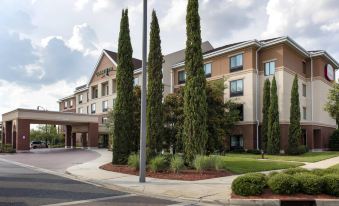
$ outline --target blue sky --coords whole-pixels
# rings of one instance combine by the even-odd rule
[[[131,37],[135,57],[140,58],[141,54],[141,30],[142,0],[6,0],[0,0],[0,114],[19,107],[28,108],[35,108],[39,105],[51,110],[58,110],[57,100],[62,97],[71,94],[76,86],[86,83],[103,48],[116,51],[121,11],[124,7],[129,9]],[[261,39],[289,35],[308,50],[324,49],[339,61],[339,3],[335,0],[259,0],[200,0],[200,9],[203,40],[208,40],[216,47],[229,43],[251,39]],[[161,30],[162,45],[164,54],[183,48],[185,44],[185,18],[186,0],[171,0],[167,1],[149,0],[149,12],[154,8],[158,14]]]

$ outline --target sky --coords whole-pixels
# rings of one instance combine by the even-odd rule
[[[58,110],[57,100],[71,94],[76,86],[87,83],[101,53],[102,49],[117,50],[117,44],[121,12],[124,7],[129,9],[130,30],[134,57],[141,58],[142,0],[0,0],[0,114],[4,113],[17,108],[26,108],[35,109],[38,105],[50,110]],[[339,61],[339,2],[335,0],[208,0],[199,0],[202,32],[202,41],[209,41],[215,47],[239,41],[270,38],[281,36],[290,36],[307,50],[326,50],[329,54]],[[153,9],[157,11],[160,27],[163,53],[167,54],[184,48],[186,39],[185,26],[185,20],[187,0],[148,0],[149,15]]]

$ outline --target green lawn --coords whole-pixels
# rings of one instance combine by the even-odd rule
[[[323,152],[309,152],[298,156],[280,155],[265,155],[265,158],[273,160],[291,161],[304,162],[316,162],[334,157],[339,156],[339,152],[335,151],[327,151]],[[244,153],[239,154],[233,153],[229,153],[225,155],[229,157],[238,157],[256,159],[261,159],[261,155],[252,154]]]
[[[336,164],[336,165],[329,167],[332,168],[339,169],[339,164]]]
[[[265,160],[254,160],[253,158],[249,158],[235,157],[224,156],[223,158],[222,156],[224,163],[224,169],[225,169],[236,174],[240,174],[252,172],[268,171],[269,170],[284,169],[293,167],[297,167],[303,165],[302,163],[288,162],[275,161]]]

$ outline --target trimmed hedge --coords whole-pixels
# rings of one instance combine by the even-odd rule
[[[293,175],[299,173],[307,173],[311,171],[308,170],[303,168],[297,167],[295,168],[290,168],[286,170],[283,171],[284,174]]]
[[[325,169],[315,169],[311,170],[311,173],[315,175],[322,176],[330,174],[339,174],[339,169],[333,168],[329,168]]]
[[[339,174],[328,174],[330,175],[325,175],[322,177],[321,178],[323,186],[323,192],[329,195],[333,195],[339,197]]]
[[[298,192],[299,190],[299,184],[296,178],[295,178],[291,175],[290,175],[282,173],[272,176],[268,181],[268,185],[273,192],[277,194],[293,194]]]
[[[335,151],[339,151],[339,129],[335,130],[331,136],[330,135],[329,142],[329,146],[330,150]]]
[[[232,183],[232,190],[235,194],[244,196],[255,195],[260,195],[265,187],[267,182],[267,179],[265,175],[260,173],[250,173],[245,175],[237,177]]]
[[[313,174],[307,173],[299,173],[294,176],[298,181],[300,189],[300,192],[307,194],[313,195],[316,194],[320,194],[322,191],[322,184],[321,177],[318,176]]]

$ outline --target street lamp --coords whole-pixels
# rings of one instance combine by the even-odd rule
[[[140,163],[139,178],[139,182],[144,184],[145,180],[146,168],[146,73],[147,43],[147,0],[143,0],[143,15],[142,46],[142,80],[141,101],[141,116],[140,137]]]

